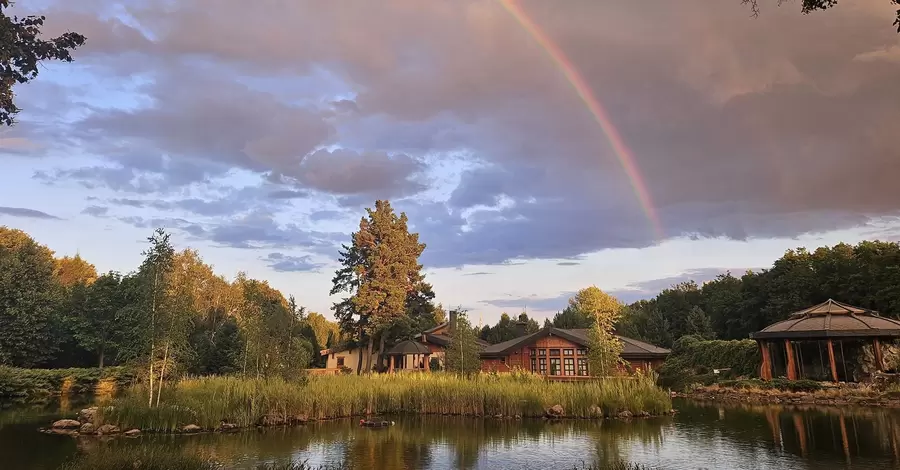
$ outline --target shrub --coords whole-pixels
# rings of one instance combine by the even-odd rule
[[[92,394],[97,392],[112,393],[127,386],[133,380],[133,374],[127,369],[123,367],[105,367],[102,372],[98,368],[70,369],[23,369],[0,366],[0,403],[29,403],[45,401],[64,395]]]
[[[703,340],[694,336],[684,336],[673,343],[672,352],[659,370],[660,378],[660,385],[679,390],[692,383],[700,383],[708,385],[717,381],[741,377],[753,377],[758,375],[761,359],[758,346],[754,340]],[[713,369],[727,369],[718,374],[713,374]]]

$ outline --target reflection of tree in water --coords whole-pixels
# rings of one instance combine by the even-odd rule
[[[663,427],[670,421],[661,419],[645,420],[640,419],[627,422],[611,420],[588,422],[577,431],[590,435],[594,443],[595,456],[593,464],[598,467],[605,468],[621,462],[630,463],[630,457],[624,447],[637,443],[658,448],[663,442]]]

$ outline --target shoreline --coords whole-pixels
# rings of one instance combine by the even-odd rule
[[[680,398],[694,400],[700,402],[737,403],[781,405],[809,405],[843,407],[900,408],[900,393],[892,392],[877,394],[871,391],[864,391],[859,389],[843,388],[828,389],[812,392],[786,391],[767,389],[742,389],[726,387],[709,386],[700,388],[689,392],[672,392],[672,398]]]

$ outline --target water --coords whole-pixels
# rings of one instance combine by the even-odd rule
[[[136,439],[115,439],[105,442],[98,439],[43,435],[35,430],[60,415],[57,409],[53,413],[37,410],[0,411],[0,469],[52,469],[79,451],[89,451],[99,445],[130,446],[164,446],[168,451],[193,452],[204,450],[235,469],[245,469],[262,462],[308,461],[315,464],[350,462],[354,468],[377,469],[558,469],[623,460],[666,469],[900,469],[900,411],[879,409],[789,408],[770,406],[721,406],[679,401],[674,405],[680,412],[677,416],[620,422],[614,420],[545,422],[538,420],[517,421],[452,417],[392,416],[397,425],[384,429],[360,428],[355,419],[311,424],[303,427],[246,431],[230,435],[210,434],[187,436],[146,436]]]

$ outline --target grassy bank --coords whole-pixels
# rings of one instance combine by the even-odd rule
[[[693,336],[685,336],[676,341],[672,348],[672,352],[659,369],[659,385],[680,391],[694,384],[709,385],[721,380],[728,380],[740,377],[757,377],[760,366],[761,358],[758,345],[752,340],[702,340]],[[720,369],[721,373],[715,374],[713,369]]]
[[[725,381],[710,385],[694,385],[678,396],[707,401],[738,402],[768,404],[841,405],[852,405],[900,408],[900,385],[894,384],[884,388],[869,384],[842,383],[838,385],[807,380],[790,381],[782,378],[777,378],[770,381],[763,381],[756,379]]]
[[[85,394],[111,395],[131,383],[132,375],[127,369],[120,367],[107,367],[101,372],[98,368],[46,369],[23,369],[0,366],[0,405],[9,404],[38,403],[48,401],[61,396],[71,396]]]
[[[100,420],[126,428],[137,428],[147,431],[170,432],[192,423],[206,429],[216,429],[222,421],[245,427],[257,424],[265,416],[271,425],[297,419],[323,419],[374,414],[403,413],[539,417],[551,406],[562,405],[566,417],[596,417],[599,409],[606,415],[626,410],[636,414],[643,411],[655,415],[669,411],[672,404],[667,393],[655,386],[653,377],[614,378],[586,383],[552,383],[530,374],[501,375],[481,374],[469,379],[445,373],[361,376],[335,376],[311,377],[305,385],[276,379],[256,380],[226,377],[212,377],[184,380],[163,392],[163,402],[160,407],[148,408],[146,390],[141,387],[134,388],[125,397],[115,400],[111,406],[101,409]]]

